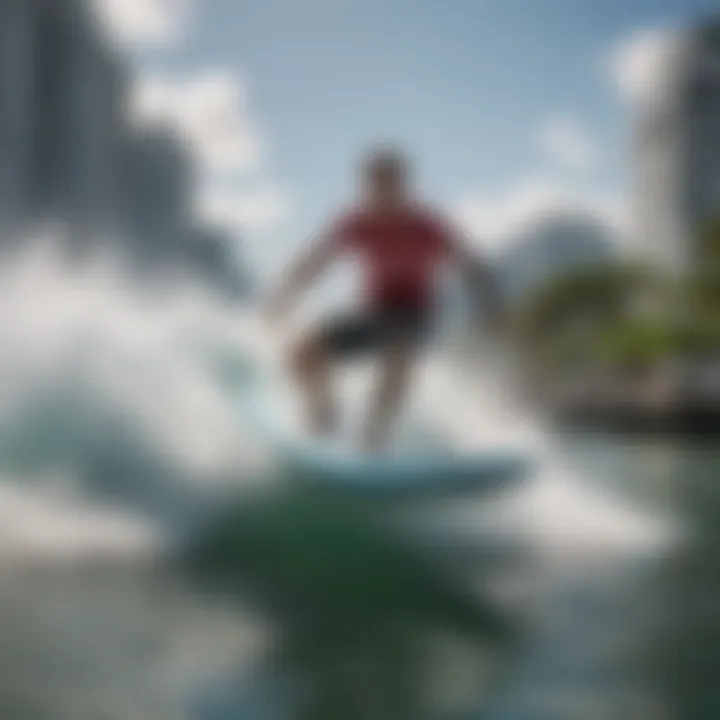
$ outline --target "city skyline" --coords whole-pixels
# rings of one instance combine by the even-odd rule
[[[638,229],[638,216],[652,205],[668,206],[667,192],[679,197],[678,178],[669,176],[661,158],[673,155],[671,139],[647,141],[655,107],[677,56],[677,33],[699,17],[705,3],[695,2],[694,14],[680,13],[676,2],[640,3],[630,16],[615,8],[596,17],[597,24],[614,27],[599,34],[570,12],[564,20],[582,38],[594,37],[593,51],[578,54],[577,66],[595,81],[561,111],[557,100],[569,82],[557,64],[560,50],[537,43],[550,37],[559,1],[541,0],[546,12],[540,29],[526,25],[533,13],[502,14],[494,0],[484,3],[485,13],[472,15],[469,3],[461,0],[430,28],[431,9],[426,0],[400,0],[384,13],[375,3],[346,5],[320,17],[324,0],[307,0],[292,28],[278,25],[278,45],[268,49],[258,44],[261,34],[248,32],[269,22],[268,10],[249,2],[171,0],[65,0],[61,3],[6,1],[1,8],[9,20],[1,37],[6,116],[1,184],[4,219],[26,203],[38,217],[59,208],[88,224],[92,235],[123,235],[142,265],[156,263],[193,238],[210,245],[214,227],[216,251],[187,249],[186,255],[220,269],[241,246],[261,275],[285,262],[290,251],[352,195],[353,170],[359,153],[378,139],[396,140],[414,156],[423,192],[442,203],[466,232],[486,248],[504,253],[509,242],[523,240],[548,217],[581,215],[622,240],[621,245],[649,245],[642,237],[661,235],[648,223]],[[483,52],[504,62],[478,64],[479,82],[460,87],[448,63],[460,53],[468,62],[475,52],[455,13],[481,34],[496,26],[508,34],[509,48],[489,39]],[[516,53],[535,53],[549,70],[541,93],[518,74]],[[604,85],[604,111],[592,114],[578,103]],[[514,118],[506,109],[529,102],[555,109]],[[34,8],[46,8],[33,20],[32,40],[17,22]],[[528,154],[520,157],[517,144],[500,141],[519,131]],[[681,226],[678,211],[662,221],[670,231]],[[239,55],[247,55],[257,79],[238,65]],[[465,134],[471,114],[478,122],[478,133]],[[280,0],[270,0],[271,9],[293,11]],[[512,33],[536,43],[521,49]],[[226,45],[233,32],[238,38],[234,51]],[[457,65],[457,75],[468,74],[467,63]],[[498,156],[496,166],[482,160],[489,154]],[[448,44],[451,31],[458,33],[454,48]],[[492,120],[495,136],[481,129]],[[481,102],[479,95],[497,96],[493,102]],[[636,25],[642,13],[654,21]],[[430,60],[440,65],[429,75]],[[527,64],[528,77],[539,72]],[[667,254],[665,240],[657,255]]]
[[[636,183],[633,200],[634,228],[637,244],[646,255],[667,268],[691,271],[695,260],[696,239],[701,230],[720,216],[720,156],[717,151],[720,122],[720,45],[717,41],[720,25],[720,20],[679,37],[668,57],[668,65],[662,82],[658,82],[653,94],[638,111],[635,126],[635,146]]]
[[[292,3],[285,0],[251,1],[162,2],[139,0],[122,5],[102,0],[107,19],[140,70],[138,95],[153,113],[179,123],[207,171],[199,204],[204,213],[240,230],[246,237],[251,254],[260,266],[274,269],[352,192],[353,166],[365,146],[380,139],[400,142],[415,156],[424,192],[444,205],[487,245],[497,247],[532,218],[555,209],[581,210],[627,232],[633,186],[632,136],[637,105],[652,89],[668,47],[670,32],[717,10],[713,2],[666,0],[597,3],[542,0],[533,3],[459,0],[450,6],[424,1],[329,3],[325,0]],[[226,140],[212,143],[203,128],[219,127]],[[233,160],[221,168],[216,161],[224,146]]]
[[[165,276],[186,275],[209,284],[213,290],[235,295],[243,284],[239,264],[231,254],[235,241],[193,215],[192,204],[198,169],[174,126],[167,124],[134,122],[127,112],[134,73],[127,58],[109,45],[106,27],[98,26],[85,0],[7,0],[0,5],[0,99],[4,115],[0,128],[0,226],[4,248],[17,247],[50,223],[61,224],[61,245],[75,261],[106,250],[128,265],[132,277],[156,283]]]

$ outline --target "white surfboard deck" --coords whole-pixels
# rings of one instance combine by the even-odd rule
[[[461,492],[493,492],[516,485],[532,473],[533,463],[529,454],[515,448],[501,449],[459,449],[446,444],[439,435],[435,436],[425,428],[408,432],[397,440],[390,452],[374,455],[361,453],[353,449],[347,435],[337,441],[321,440],[309,436],[303,432],[291,399],[292,391],[288,385],[279,382],[269,374],[256,369],[252,380],[239,389],[237,398],[240,411],[248,424],[272,450],[279,463],[304,481],[361,492],[446,495]]]

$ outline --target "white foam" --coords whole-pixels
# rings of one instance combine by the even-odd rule
[[[68,422],[79,406],[100,407],[133,428],[162,459],[196,482],[247,476],[264,460],[261,450],[242,431],[231,395],[210,369],[217,356],[253,354],[266,367],[280,373],[286,334],[272,333],[255,313],[233,311],[186,285],[169,288],[156,298],[137,294],[109,259],[100,258],[70,275],[55,255],[52,241],[39,244],[0,268],[0,435],[13,431],[13,423],[29,402],[41,402],[67,386]],[[539,543],[559,549],[585,546],[615,548],[639,546],[667,537],[667,526],[589,488],[587,483],[563,467],[540,423],[526,415],[491,361],[477,363],[473,371],[438,356],[425,365],[415,386],[410,413],[425,414],[461,446],[486,448],[511,447],[533,454],[544,471],[534,482],[496,507],[484,505],[472,508],[475,518],[490,515],[533,535]],[[85,508],[78,522],[78,499],[56,506],[43,497],[13,498],[4,489],[5,503],[23,516],[21,527],[8,521],[5,526],[16,528],[26,545],[62,546],[80,541],[71,528],[87,528],[88,539],[101,532],[91,519],[96,510]],[[82,437],[77,452],[84,453],[97,439],[99,415],[90,413],[73,431]],[[351,412],[361,411],[367,400],[368,374],[362,371],[349,383]],[[62,467],[51,469],[72,477],[73,459],[65,453]],[[47,536],[40,531],[45,521],[31,522],[33,512],[47,521]]]
[[[215,354],[237,352],[244,344],[238,314],[189,286],[179,285],[156,297],[141,296],[123,278],[109,259],[101,258],[70,275],[53,252],[54,245],[49,241],[34,246],[12,263],[4,264],[0,281],[0,419],[12,418],[39,387],[46,391],[70,383],[79,397],[89,395],[130,420],[160,452],[205,477],[244,468],[254,459],[254,448],[243,443],[232,404],[211,369]]]
[[[57,477],[36,483],[33,487],[21,487],[0,479],[0,564],[37,560],[56,563],[79,562],[94,559],[148,559],[160,553],[164,547],[164,537],[159,528],[130,514],[106,507],[95,506],[67,489],[72,485]]]
[[[471,503],[459,512],[467,523],[474,523],[526,538],[538,549],[554,555],[585,555],[595,553],[621,553],[654,552],[677,539],[681,529],[667,518],[630,507],[618,497],[604,491],[574,468],[570,467],[554,445],[552,437],[540,421],[523,410],[522,402],[513,395],[501,372],[493,372],[492,365],[474,366],[472,371],[452,358],[439,357],[429,369],[426,407],[432,408],[433,416],[466,446],[494,449],[499,447],[512,448],[531,456],[537,468],[536,475],[516,492],[489,502]]]

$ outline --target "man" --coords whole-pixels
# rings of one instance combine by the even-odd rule
[[[341,215],[311,248],[294,263],[270,305],[271,314],[276,317],[285,313],[324,270],[345,253],[351,253],[360,263],[365,274],[366,300],[359,310],[350,316],[330,319],[301,339],[291,352],[292,370],[307,399],[311,429],[317,434],[331,434],[335,426],[336,415],[331,389],[331,372],[336,361],[361,354],[377,353],[380,375],[363,440],[365,450],[372,452],[384,449],[395,417],[405,396],[418,353],[432,328],[438,275],[446,264],[454,264],[465,276],[474,295],[479,294],[491,311],[497,310],[485,267],[472,256],[443,219],[414,199],[407,164],[403,156],[396,151],[382,150],[369,155],[362,169],[362,197],[359,205]]]

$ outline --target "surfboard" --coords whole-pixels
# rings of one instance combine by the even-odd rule
[[[298,429],[286,404],[288,388],[272,383],[263,372],[254,372],[252,381],[243,383],[237,394],[237,406],[251,429],[270,446],[280,467],[299,481],[358,493],[380,495],[435,495],[446,496],[458,493],[492,493],[515,486],[532,474],[534,464],[531,455],[516,448],[507,448],[460,450],[447,446],[428,435],[398,445],[389,452],[375,455],[360,453],[341,443],[312,438]]]

